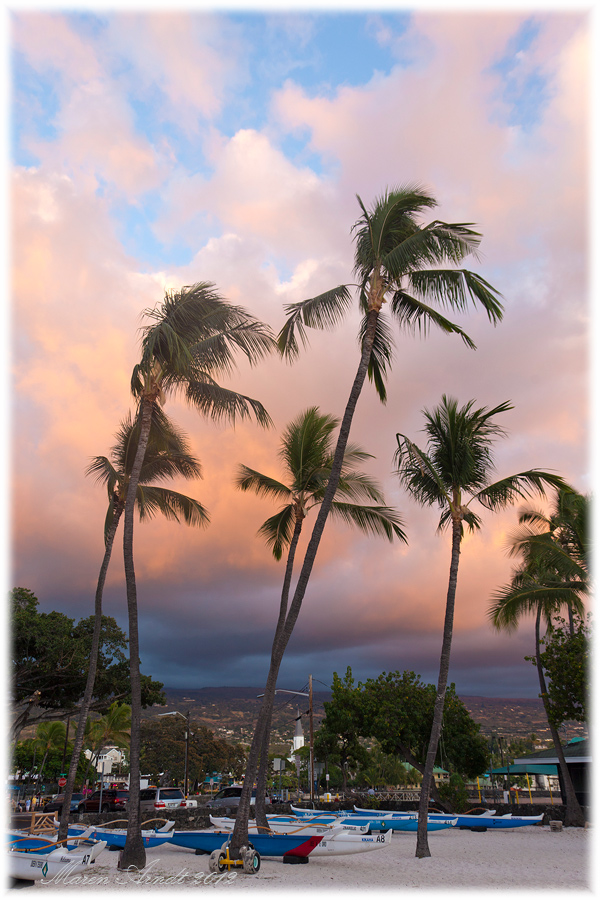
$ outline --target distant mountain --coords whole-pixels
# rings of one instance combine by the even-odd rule
[[[190,710],[190,718],[209,728],[218,736],[233,741],[250,742],[261,701],[258,696],[264,688],[244,686],[224,687],[192,689],[164,688],[167,703],[165,707],[155,706],[142,712],[144,718],[151,718],[161,713],[177,710],[186,716]],[[481,733],[485,735],[528,736],[534,732],[539,739],[550,737],[541,699],[491,698],[465,695],[460,697],[475,721],[481,724]],[[302,725],[308,739],[308,697],[288,694],[276,695],[272,729],[272,744],[291,744],[298,711],[302,716]],[[318,727],[325,714],[323,703],[331,698],[331,691],[313,691],[313,714],[314,728]],[[581,725],[569,726],[569,737],[584,733]]]

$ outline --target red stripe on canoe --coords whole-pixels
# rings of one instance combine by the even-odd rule
[[[301,844],[294,849],[285,852],[283,856],[305,857],[309,855],[321,841],[324,837],[322,835],[316,836],[317,835],[308,837],[306,841]]]

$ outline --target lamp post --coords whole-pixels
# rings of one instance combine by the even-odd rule
[[[184,793],[186,800],[188,796],[188,768],[189,746],[189,740],[190,734],[189,725],[190,709],[185,716],[177,710],[168,713],[158,714],[158,717],[164,717],[178,715],[186,721],[185,744],[185,754],[184,777]]]
[[[309,693],[280,689],[275,689],[274,693],[287,693],[299,696],[309,697],[309,740],[310,762],[310,799],[314,802],[314,764],[313,741],[313,707],[312,684],[312,675],[309,675]],[[265,694],[258,694],[257,698],[263,697]],[[299,778],[299,769],[298,771],[298,780]]]

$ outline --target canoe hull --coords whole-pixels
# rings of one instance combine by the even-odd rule
[[[92,847],[86,850],[69,851],[57,848],[48,853],[41,853],[13,850],[8,850],[8,872],[11,877],[19,880],[36,881],[43,880],[47,882],[85,872],[94,864],[97,857],[106,845],[102,842],[98,842]]]
[[[259,854],[266,857],[282,857],[288,856],[308,857],[323,838],[319,835],[308,836],[302,835],[297,836],[285,834],[281,835],[253,835],[251,837],[251,842]],[[215,831],[198,830],[200,831],[177,831],[173,833],[172,844],[193,850],[198,850],[204,853],[211,853],[215,850],[220,848],[231,838],[231,832],[224,831],[220,832]]]

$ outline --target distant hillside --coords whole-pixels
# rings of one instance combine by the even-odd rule
[[[156,707],[143,711],[144,718],[153,717],[160,713],[176,710],[185,715],[189,709],[191,719],[199,722],[212,730],[216,735],[232,741],[250,742],[261,701],[258,697],[263,688],[246,686],[191,689],[165,688],[167,707]],[[486,735],[493,733],[510,736],[528,736],[534,732],[539,738],[549,738],[549,731],[540,699],[491,698],[475,696],[460,696],[475,722],[481,723],[481,732]],[[272,743],[290,744],[293,737],[297,710],[304,715],[308,710],[308,697],[281,694],[276,696],[272,733]],[[313,713],[315,729],[324,716],[324,702],[330,699],[332,693],[325,691],[313,691]],[[568,737],[583,733],[582,726],[569,727]],[[305,734],[308,738],[308,716],[303,715],[302,722]]]

